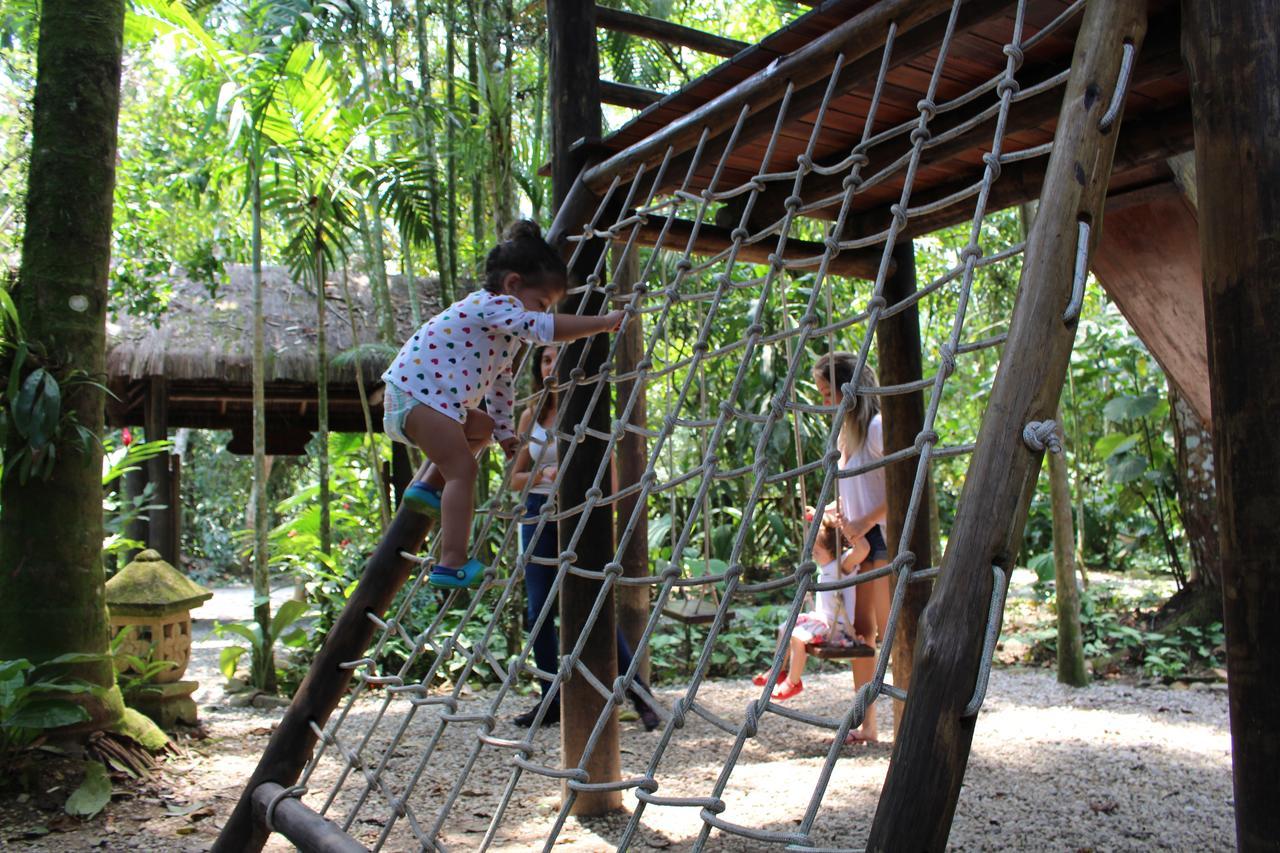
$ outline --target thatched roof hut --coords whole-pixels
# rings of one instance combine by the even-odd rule
[[[108,405],[108,420],[116,426],[145,424],[149,410],[161,406],[166,410],[151,417],[164,420],[166,428],[181,427],[227,429],[247,437],[251,429],[253,316],[251,270],[244,265],[229,266],[225,282],[212,295],[205,284],[184,279],[175,282],[172,300],[156,326],[149,319],[124,315],[108,325],[107,363],[108,383],[118,398]],[[266,396],[268,431],[280,453],[317,428],[317,319],[314,289],[293,279],[284,268],[264,269],[264,308],[266,339]],[[356,383],[358,368],[370,393],[380,386],[379,376],[399,344],[414,329],[404,279],[392,276],[391,288],[397,323],[396,343],[389,348],[378,339],[372,293],[365,275],[350,275],[348,281],[352,302],[349,315],[340,278],[332,278],[326,288],[330,428],[341,432],[365,429]],[[419,292],[424,317],[439,310],[439,287],[434,280],[420,280]]]

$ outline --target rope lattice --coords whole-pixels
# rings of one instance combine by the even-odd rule
[[[320,743],[298,786],[317,810],[379,849],[440,848],[460,813],[487,815],[485,830],[464,843],[483,848],[495,843],[505,815],[533,777],[563,781],[567,794],[534,846],[555,845],[580,791],[630,790],[632,813],[614,841],[622,849],[635,843],[649,809],[695,809],[702,821],[694,848],[705,846],[713,830],[797,849],[814,849],[816,823],[846,736],[881,694],[902,701],[906,693],[886,682],[887,653],[838,716],[820,716],[770,700],[784,664],[785,644],[774,656],[769,681],[735,721],[698,699],[733,604],[793,588],[784,630],[794,628],[808,593],[891,577],[894,594],[881,648],[891,647],[908,584],[933,577],[938,571],[901,549],[886,568],[819,585],[811,555],[820,522],[807,523],[795,568],[749,583],[743,565],[769,502],[794,502],[797,488],[820,507],[831,501],[839,480],[915,459],[915,481],[900,540],[907,543],[920,520],[931,463],[972,450],[965,439],[945,445],[936,425],[945,385],[965,355],[1001,345],[1004,335],[968,339],[965,320],[979,269],[1017,260],[1022,244],[985,255],[983,225],[993,185],[1007,162],[1045,154],[1048,146],[1005,152],[1005,124],[1017,103],[1065,83],[1067,70],[1023,90],[1016,79],[1026,51],[1071,20],[1083,2],[1024,40],[1025,0],[1018,2],[1001,72],[968,92],[943,100],[939,97],[961,3],[956,0],[914,118],[878,130],[877,121],[893,58],[896,27],[889,26],[861,140],[844,158],[825,166],[815,162],[815,152],[843,64],[838,56],[803,153],[792,164],[775,162],[794,89],[786,90],[755,176],[730,184],[725,166],[751,109],[744,107],[718,159],[705,129],[683,178],[667,174],[675,152],[626,180],[616,178],[576,242],[575,263],[593,240],[614,243],[614,257],[639,256],[643,269],[629,292],[606,281],[604,252],[576,292],[600,293],[604,308],[624,307],[627,325],[644,320],[646,345],[634,370],[615,370],[622,335],[615,337],[603,367],[588,373],[584,354],[558,392],[589,392],[588,410],[614,404],[617,416],[608,432],[564,422],[563,405],[551,432],[565,444],[550,499],[534,522],[538,528],[577,519],[557,558],[546,560],[519,546],[520,505],[509,501],[482,516],[476,543],[496,543],[482,589],[449,594],[420,634],[404,627],[411,608],[422,606],[425,572],[416,574],[394,614],[369,614],[378,638],[364,658],[346,663],[358,680],[350,698],[317,734]],[[502,618],[522,608],[524,569],[534,563],[556,567],[551,594],[527,636],[551,620],[558,592],[567,574],[603,581],[590,626],[613,587],[639,584],[651,589],[652,607],[639,646],[648,647],[670,598],[693,588],[722,589],[703,649],[651,749],[613,783],[590,779],[583,767],[600,740],[612,712],[636,686],[640,654],[612,685],[599,682],[580,661],[587,634],[563,650],[558,673],[543,672],[531,664],[532,644],[526,641],[503,660]],[[882,319],[946,292],[954,301],[953,316],[936,349],[936,366],[921,381],[876,389],[843,386],[835,406],[812,405],[794,391],[811,369],[815,350],[852,349],[860,376]],[[731,809],[730,789],[738,761],[771,715],[831,731],[835,738],[791,830],[781,831],[752,825],[749,814]],[[556,687],[569,678],[585,678],[607,703],[589,736],[581,766],[564,770],[544,756],[558,741],[543,725],[544,706],[530,729],[511,736],[517,685],[541,679]],[[968,237],[953,268],[893,305],[884,296],[894,246],[912,218],[969,200],[973,205]],[[838,426],[858,393],[893,394],[927,391],[924,425],[913,444],[859,468],[839,468]],[[981,180],[943,199],[913,207],[912,186],[930,151],[995,119]],[[664,763],[694,717],[723,735],[724,759],[713,783],[694,795],[664,774]],[[725,568],[687,578],[681,559],[707,520],[718,484],[743,488]],[[575,550],[593,509],[635,497],[635,508],[621,530],[614,559],[603,567],[581,566]],[[670,512],[672,558],[646,577],[624,577],[621,559],[646,512]],[[874,234],[849,234],[846,224],[858,195],[892,180],[903,183],[886,228]],[[605,443],[607,452],[582,503],[562,507],[555,498],[575,453],[587,438]],[[647,438],[647,465],[639,481],[613,491],[607,481],[608,461],[627,432]],[[819,458],[780,464],[770,445],[776,429],[794,430],[798,447],[802,422],[823,424],[825,451]],[[700,230],[732,199],[741,213],[727,249],[711,257],[692,257]],[[828,272],[839,252],[881,248],[876,279],[856,289]],[[483,813],[460,805],[473,791],[476,766],[496,754],[506,781],[485,798]],[[743,399],[749,378],[778,350],[785,351],[785,366],[764,402]],[[812,214],[833,210],[819,256],[791,257],[787,244],[816,227]],[[762,192],[789,187],[780,219],[752,231],[753,211]],[[744,465],[717,455],[729,434],[741,428],[758,437],[753,458]],[[641,394],[670,382],[663,414],[646,425],[631,423]],[[992,94],[995,102],[969,119],[933,136],[934,119]],[[806,200],[805,180],[811,174],[844,175],[839,194]],[[775,245],[766,269],[738,261],[741,247],[768,241]],[[502,676],[497,688],[473,695],[467,686],[481,665]],[[696,466],[677,472],[666,461],[673,447],[701,455]],[[707,367],[737,365],[728,384],[707,392]],[[466,727],[463,753],[441,753],[450,726]],[[904,150],[876,173],[864,176],[871,152]],[[677,215],[692,220],[692,231],[682,246],[668,239]],[[661,224],[653,251],[640,249],[641,227]],[[394,646],[405,661],[393,674],[381,667]],[[981,701],[985,683],[976,686],[971,712]],[[747,317],[732,313],[750,298]],[[705,190],[690,189],[710,171]],[[541,407],[546,392],[525,402]],[[998,598],[1004,581],[996,569]]]

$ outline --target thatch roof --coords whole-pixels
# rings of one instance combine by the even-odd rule
[[[181,279],[174,282],[172,299],[156,327],[149,319],[123,315],[108,324],[107,367],[109,382],[122,383],[160,375],[172,382],[192,381],[247,386],[251,383],[253,330],[251,269],[244,265],[229,265],[224,282],[212,296],[204,283]],[[317,320],[314,288],[292,279],[286,270],[272,266],[263,271],[264,308],[267,358],[266,381],[315,385]],[[378,342],[371,290],[366,276],[351,274],[348,279],[356,330],[354,341],[340,278],[331,278],[327,286],[327,348],[331,358],[358,345],[372,345]],[[397,322],[395,348],[414,331],[403,277],[393,276],[390,283]],[[367,381],[375,382],[393,353],[370,346],[359,359]],[[419,279],[419,293],[424,317],[440,310],[438,281]],[[348,359],[330,366],[330,383],[338,385],[355,383],[354,364]]]

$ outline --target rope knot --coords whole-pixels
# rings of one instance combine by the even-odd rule
[[[681,257],[675,264],[675,269],[679,272],[687,272],[693,268],[693,262],[687,257]]]
[[[824,239],[824,246],[826,250],[832,258],[836,257],[841,251],[840,241],[833,236],[830,236]]]
[[[909,135],[910,142],[914,145],[923,145],[929,142],[932,138],[932,132],[926,127],[921,126],[913,129]]]
[[[962,249],[960,255],[961,259],[967,262],[971,259],[976,262],[982,258],[984,253],[981,246],[971,242]]]
[[[863,182],[862,177],[855,173],[846,176],[842,181],[841,186],[844,191],[856,190]]]
[[[1032,421],[1027,423],[1022,432],[1023,441],[1030,449],[1036,452],[1042,452],[1046,450],[1050,452],[1060,454],[1063,448],[1058,433],[1058,426],[1053,419],[1042,421]]]
[[[586,432],[586,426],[584,423],[580,423],[575,425],[573,433],[573,441],[576,443],[581,443],[584,441]]]
[[[761,193],[767,189],[767,185],[761,176],[756,176],[747,183],[752,187],[752,192]]]
[[[1024,52],[1020,46],[1013,44],[1005,44],[1002,49],[1003,54],[1013,61],[1013,70],[1017,70],[1023,65],[1025,58]]]
[[[893,220],[894,226],[901,230],[907,223],[908,217],[905,209],[900,203],[896,203],[890,206],[890,212]]]
[[[923,430],[917,434],[914,441],[914,445],[917,451],[923,452],[925,446],[936,444],[938,440],[938,434],[932,430]]]
[[[914,552],[907,550],[903,550],[898,553],[893,561],[892,566],[894,572],[897,573],[904,571],[909,571],[914,566],[916,559]]]
[[[626,680],[623,676],[617,676],[614,681],[612,691],[612,702],[616,705],[622,705],[626,700],[626,693],[627,689]]]
[[[763,325],[757,321],[746,328],[746,333],[749,338],[753,338],[757,337],[763,333],[764,329]]]
[[[827,466],[830,467],[838,464],[841,454],[838,449],[833,448],[824,455],[824,461]]]
[[[1010,97],[1016,96],[1020,91],[1020,83],[1015,79],[1007,77],[1002,79],[997,83],[996,90],[997,96],[1002,99],[1007,95]]]
[[[647,371],[652,368],[653,364],[652,360],[649,358],[643,358],[636,365],[638,371]]]
[[[783,259],[776,253],[770,253],[767,258],[767,263],[771,266],[777,268],[781,268],[783,264]]]
[[[607,564],[604,568],[604,574],[619,577],[623,575],[624,569],[623,565],[620,562],[614,561]]]
[[[793,214],[803,205],[803,199],[798,195],[793,194],[787,197],[784,201],[783,205],[786,210]]]
[[[956,354],[955,350],[950,343],[944,343],[939,350],[939,354],[940,368],[943,373],[945,379],[950,377],[954,372],[957,365]]]
[[[732,286],[733,280],[729,273],[722,273],[715,276],[713,280],[718,288],[727,288]]]
[[[573,367],[570,372],[570,380],[574,382],[581,382],[586,376],[586,371],[581,367]]]
[[[593,487],[587,490],[584,497],[589,501],[599,501],[603,496],[602,490],[598,487],[593,486]]]
[[[730,234],[731,241],[738,242],[746,240],[750,235],[750,231],[746,228],[740,226],[733,229]]]
[[[987,152],[982,155],[982,160],[989,170],[991,174],[991,179],[995,180],[999,178],[1002,172],[1002,165],[999,156],[992,152]]]
[[[814,163],[811,157],[804,153],[802,153],[795,158],[799,169],[806,173],[811,171],[814,167]]]
[[[867,307],[868,312],[875,311],[883,311],[887,306],[887,301],[883,295],[878,294],[873,296],[868,300]]]
[[[756,736],[758,730],[759,716],[759,711],[756,700],[752,700],[747,705],[744,720],[742,727],[742,734],[748,738],[752,738]]]
[[[671,710],[672,725],[677,729],[683,728],[686,718],[688,701],[686,696],[682,696],[673,703]]]
[[[595,287],[599,285],[601,280],[600,276],[596,273],[593,272],[586,277],[585,284],[591,287]]]
[[[936,116],[937,110],[936,103],[930,99],[923,98],[917,102],[916,106],[922,118],[926,121],[930,121]]]
[[[659,576],[664,582],[678,580],[682,574],[680,566],[673,562],[669,562],[666,568],[662,570]]]
[[[568,563],[571,565],[576,563],[578,559],[578,556],[575,551],[569,550],[561,552],[558,559],[562,563]]]

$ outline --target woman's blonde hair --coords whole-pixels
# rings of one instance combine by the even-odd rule
[[[864,392],[855,395],[851,405],[846,411],[845,418],[841,428],[841,437],[844,451],[849,454],[859,451],[865,443],[870,422],[880,411],[879,395]],[[813,374],[829,383],[834,400],[839,400],[843,395],[842,387],[852,381],[858,358],[854,354],[846,352],[830,352],[819,358],[814,367]],[[861,376],[856,384],[859,389],[878,389],[878,381],[874,370],[868,365],[864,365]]]

